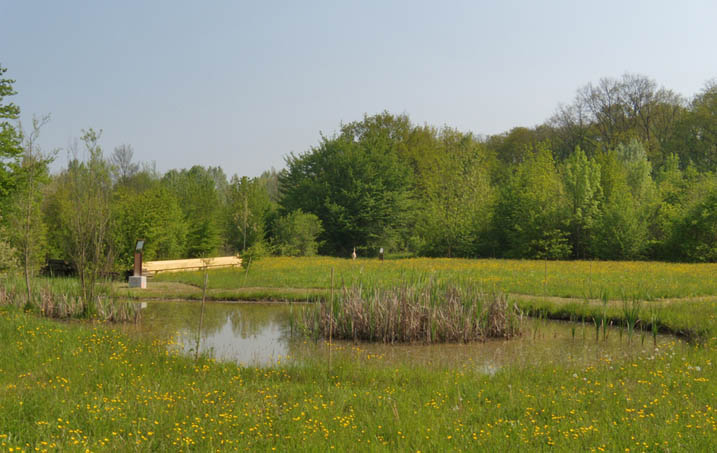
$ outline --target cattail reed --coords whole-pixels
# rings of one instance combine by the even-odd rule
[[[405,283],[398,287],[389,289],[362,285],[349,288],[345,287],[333,298],[303,311],[298,323],[309,336],[359,341],[371,341],[389,343],[422,342],[428,343],[481,341],[490,338],[510,338],[520,334],[522,315],[515,305],[509,303],[506,295],[494,294],[490,295],[480,292],[473,285],[436,282],[432,279],[414,284]]]
[[[140,309],[133,303],[120,301],[106,291],[101,291],[96,294],[89,303],[85,303],[76,284],[66,281],[60,280],[35,287],[31,293],[32,297],[28,300],[23,281],[8,280],[4,286],[0,286],[0,305],[13,305],[28,311],[37,312],[46,317],[59,319],[74,318],[90,318],[113,322],[137,322],[140,315]]]

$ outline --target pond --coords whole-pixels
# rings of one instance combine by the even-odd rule
[[[334,341],[330,352],[335,356],[347,355],[356,360],[381,360],[390,363],[418,364],[429,366],[472,368],[490,374],[505,366],[544,364],[565,365],[587,363],[629,355],[653,353],[655,347],[651,333],[636,332],[630,339],[623,329],[608,327],[605,339],[601,330],[598,341],[593,323],[572,323],[527,319],[523,336],[509,340],[491,340],[481,343],[457,344],[383,344]],[[222,361],[233,361],[241,365],[270,366],[279,363],[328,356],[328,345],[324,342],[303,338],[292,328],[291,313],[307,308],[307,304],[261,303],[253,302],[235,303],[207,303],[199,342],[199,352]],[[142,303],[142,315],[140,324],[126,327],[133,334],[154,337],[171,338],[180,350],[187,354],[194,354],[197,346],[201,304],[195,301],[151,301]],[[658,348],[663,344],[681,341],[672,336],[658,335],[655,342]]]

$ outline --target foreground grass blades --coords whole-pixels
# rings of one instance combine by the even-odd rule
[[[717,441],[717,375],[714,362],[717,338],[711,338],[701,346],[668,345],[650,354],[618,359],[603,358],[592,366],[576,368],[512,367],[487,376],[467,368],[447,369],[390,366],[376,359],[335,360],[331,370],[321,361],[299,365],[280,365],[266,369],[238,367],[200,358],[198,362],[166,351],[167,344],[138,342],[103,326],[43,320],[10,307],[0,307],[0,446],[3,450],[40,451],[200,451],[223,450],[258,451],[341,451],[354,450],[385,451],[541,451],[710,451]]]

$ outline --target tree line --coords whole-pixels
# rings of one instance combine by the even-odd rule
[[[447,127],[412,124],[407,116],[384,112],[343,126],[335,136],[321,138],[319,144],[303,154],[288,156],[286,169],[279,174],[280,208],[316,214],[322,224],[319,252],[346,256],[354,245],[365,254],[374,254],[379,247],[426,256],[446,256],[514,258],[717,261],[717,83],[711,81],[689,101],[643,76],[628,74],[618,78],[606,78],[578,89],[572,104],[559,106],[554,116],[534,128],[517,127],[505,133],[483,138]]]
[[[87,128],[69,149],[69,165],[54,175],[48,169],[57,152],[40,150],[37,139],[47,118],[35,119],[29,129],[18,123],[19,108],[7,99],[14,94],[11,79],[0,80],[0,268],[23,266],[27,278],[49,258],[71,261],[88,289],[103,272],[130,269],[136,239],[145,239],[145,259],[166,259],[240,253],[248,260],[267,254],[348,256],[354,248],[362,256],[374,256],[382,247],[390,254],[433,256],[570,259],[649,259],[687,261],[717,261],[717,84],[709,83],[689,101],[643,76],[629,74],[616,79],[606,78],[578,89],[572,104],[559,106],[554,116],[534,128],[517,127],[502,134],[484,137],[450,128],[413,124],[407,116],[385,112],[342,125],[336,134],[320,137],[318,144],[302,154],[289,154],[285,169],[267,171],[259,177],[228,177],[220,167],[195,167],[159,173],[153,165],[135,162],[132,146],[123,144],[106,155],[101,145],[101,131]]]

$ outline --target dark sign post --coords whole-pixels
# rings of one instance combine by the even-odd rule
[[[142,275],[142,252],[145,240],[139,239],[136,243],[134,257],[134,266],[133,275],[129,277],[129,288],[146,288],[146,277]]]
[[[144,244],[144,240],[140,239],[141,240],[137,240],[136,245],[134,256],[134,269],[133,276],[142,276],[142,252]]]

